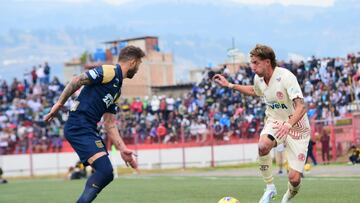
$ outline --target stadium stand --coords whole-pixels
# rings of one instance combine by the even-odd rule
[[[189,144],[196,143],[205,144],[211,142],[213,132],[214,139],[222,143],[227,143],[236,140],[256,139],[262,127],[265,107],[260,98],[244,97],[237,92],[216,86],[206,75],[199,83],[194,85],[191,91],[179,98],[168,97],[160,95],[143,98],[125,98],[120,101],[120,112],[117,116],[119,128],[124,139],[129,144],[141,144],[164,143],[178,144],[184,142]],[[42,120],[65,86],[55,76],[51,82],[47,79],[50,67],[46,64],[34,68],[30,73],[26,73],[24,78],[21,82],[16,78],[9,84],[4,80],[0,82],[0,154],[10,154],[27,153],[31,149],[34,153],[65,151],[70,150],[68,143],[64,141],[62,129],[66,118],[66,113],[73,101],[68,102],[54,121],[48,126]],[[306,61],[300,63],[279,61],[279,65],[290,70],[296,75],[303,90],[305,99],[309,106],[308,116],[313,120],[323,120],[332,116],[340,118],[345,117],[350,113],[359,111],[360,91],[360,53],[350,54],[345,58],[324,58],[320,59],[313,57]],[[225,66],[221,71],[232,83],[241,84],[252,84],[253,73],[247,64],[232,76]],[[106,140],[106,135],[99,124],[99,131]]]

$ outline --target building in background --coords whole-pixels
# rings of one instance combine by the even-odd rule
[[[72,77],[74,75],[102,64],[113,64],[117,63],[117,59],[121,49],[126,46],[133,45],[142,49],[147,56],[143,58],[143,62],[140,66],[137,74],[132,80],[123,80],[122,96],[129,97],[139,96],[141,97],[148,96],[153,94],[152,87],[160,88],[163,86],[169,87],[175,85],[174,73],[173,56],[171,53],[165,53],[160,51],[158,41],[158,37],[150,36],[145,36],[143,37],[133,38],[103,42],[105,43],[105,49],[98,48],[94,53],[89,54],[86,52],[78,59],[65,63],[64,73],[65,75],[65,82],[69,81]]]
[[[228,50],[227,55],[227,59],[222,63],[214,66],[195,68],[190,70],[190,82],[193,83],[197,83],[201,81],[201,79],[207,76],[208,71],[212,70],[218,73],[224,73],[224,71],[229,74],[236,74],[241,68],[248,67],[249,61],[249,57],[245,57],[247,56],[239,50],[235,48],[232,48]],[[226,71],[225,69],[226,66]]]

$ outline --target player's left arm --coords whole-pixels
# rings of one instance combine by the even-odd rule
[[[305,115],[307,111],[307,107],[305,103],[303,98],[298,97],[294,99],[293,99],[295,110],[293,114],[288,121],[288,123],[292,126],[294,125],[301,120],[304,115]]]
[[[103,115],[104,123],[104,128],[111,141],[115,144],[116,147],[120,152],[122,159],[125,161],[126,165],[130,165],[134,169],[138,170],[138,166],[136,160],[134,159],[135,153],[131,150],[127,148],[123,140],[120,135],[118,128],[117,129],[115,114],[110,113],[106,113]]]

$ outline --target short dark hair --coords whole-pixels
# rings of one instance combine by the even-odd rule
[[[250,54],[251,58],[253,56],[258,57],[262,60],[269,59],[271,62],[272,69],[276,67],[276,57],[274,52],[272,48],[268,46],[260,44],[258,44],[251,50]]]
[[[127,46],[122,49],[121,50],[118,59],[118,61],[128,61],[134,59],[140,59],[145,56],[145,53],[139,48],[132,45],[128,46]]]

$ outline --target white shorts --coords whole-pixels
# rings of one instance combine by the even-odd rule
[[[289,165],[289,167],[301,173],[303,172],[304,167],[306,159],[311,129],[306,127],[294,126],[286,137],[282,139],[277,139],[275,136],[277,129],[272,129],[275,125],[273,120],[268,119],[260,135],[265,136],[269,135],[273,136],[278,144],[284,143],[286,147],[285,148],[285,152]]]

